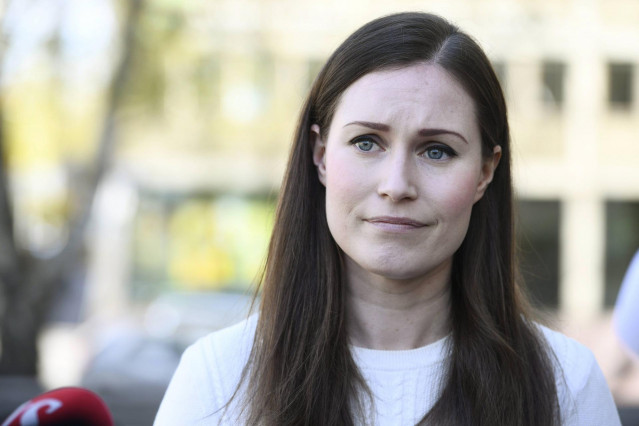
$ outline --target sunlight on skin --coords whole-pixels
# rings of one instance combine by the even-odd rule
[[[481,198],[500,159],[500,147],[488,161],[482,158],[481,139],[472,99],[446,71],[437,65],[419,64],[405,68],[368,74],[349,87],[342,96],[327,136],[316,124],[311,127],[314,138],[314,159],[320,179],[326,187],[326,204],[328,225],[337,243],[344,252],[351,307],[349,311],[352,343],[378,349],[407,349],[425,345],[442,337],[448,333],[449,281],[453,255],[465,238],[473,205]]]

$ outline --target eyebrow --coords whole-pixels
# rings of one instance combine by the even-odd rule
[[[468,141],[459,133],[451,130],[435,128],[430,128],[426,129],[421,129],[418,131],[418,135],[424,137],[428,137],[435,136],[443,134],[451,134],[456,136],[466,143],[468,144]],[[352,121],[354,122],[347,123],[344,127],[351,125],[358,125],[370,128],[374,130],[389,132],[391,128],[387,125],[382,123],[363,121]]]

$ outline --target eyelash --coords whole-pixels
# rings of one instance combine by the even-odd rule
[[[439,144],[437,145],[432,145],[426,148],[424,152],[424,153],[427,157],[428,158],[435,160],[442,160],[442,158],[432,158],[427,156],[428,151],[429,152],[432,152],[432,150],[439,150],[445,155],[449,158],[453,158],[457,156],[457,152],[448,146]]]
[[[375,145],[379,146],[378,142],[376,142],[374,138],[369,135],[364,135],[356,137],[350,143],[358,149],[359,151],[364,152],[370,152],[374,146],[370,147],[372,148],[368,150],[361,149],[358,144],[362,142],[369,142],[373,145]]]
[[[375,138],[369,135],[363,135],[355,138],[350,142],[355,148],[364,153],[371,152],[375,145],[379,146],[379,145]],[[438,150],[440,151],[449,158],[453,158],[457,156],[457,152],[448,146],[441,144],[429,145],[424,151],[423,155],[432,160],[442,160],[442,158],[436,158],[428,157],[428,153],[434,150]],[[363,142],[368,142],[372,144],[371,149],[367,150],[362,149],[359,144]]]

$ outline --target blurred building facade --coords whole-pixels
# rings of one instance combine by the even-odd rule
[[[118,117],[120,141],[114,167],[98,193],[91,236],[85,314],[94,324],[135,313],[163,338],[178,327],[166,298],[170,293],[198,293],[217,290],[246,291],[259,273],[272,222],[274,204],[299,111],[307,91],[325,59],[349,33],[371,19],[394,12],[416,10],[437,13],[451,20],[477,39],[491,59],[505,89],[510,115],[523,273],[533,297],[568,323],[585,323],[605,315],[614,302],[624,270],[639,245],[639,13],[639,3],[629,0],[529,0],[389,1],[227,0],[182,2],[158,0],[148,2],[137,41],[132,86]],[[83,352],[81,358],[66,358],[77,367],[91,355]],[[198,325],[202,330],[220,325],[213,321]],[[182,306],[194,306],[181,299]]]
[[[519,213],[524,276],[540,302],[572,318],[593,317],[612,305],[627,262],[639,243],[639,73],[639,5],[631,1],[614,0],[447,2],[443,1],[351,2],[276,1],[200,1],[181,7],[169,2],[150,3],[147,25],[174,29],[161,48],[142,45],[141,54],[153,57],[158,69],[155,74],[157,106],[132,102],[123,122],[125,139],[121,166],[135,181],[144,199],[166,204],[167,197],[236,195],[271,200],[277,191],[298,113],[309,85],[329,53],[356,27],[375,17],[401,10],[429,11],[443,15],[477,38],[492,60],[504,86],[509,108],[513,139],[515,183],[520,203]]]

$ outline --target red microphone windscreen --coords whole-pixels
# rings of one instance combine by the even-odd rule
[[[50,391],[33,398],[20,406],[3,422],[1,426],[56,426],[60,425],[71,426],[113,426],[113,420],[108,408],[102,399],[96,394],[86,389],[74,387],[66,387]]]

